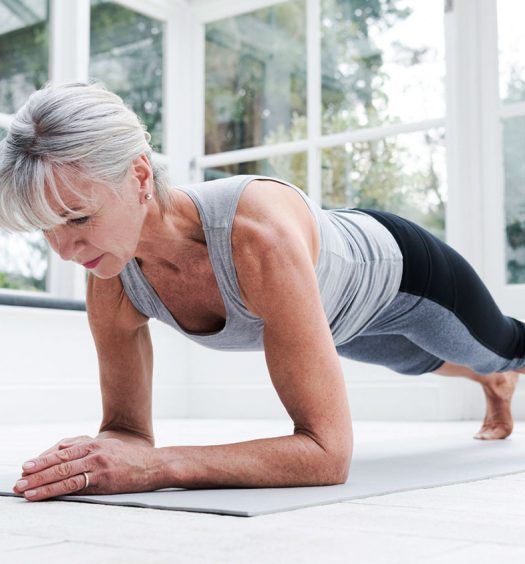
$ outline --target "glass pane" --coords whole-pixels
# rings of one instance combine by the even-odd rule
[[[525,16],[525,3],[521,0],[498,0],[498,32],[499,54],[499,78],[500,98],[504,103],[508,103],[525,100],[525,37],[517,22],[521,22]]]
[[[39,0],[9,1],[0,1],[0,112],[9,114],[14,113],[21,107],[31,93],[41,87],[48,79],[48,0]]]
[[[46,291],[46,277],[48,265],[48,243],[40,232],[17,234],[10,234],[0,230],[0,288],[4,288],[37,291]]]
[[[303,190],[308,194],[307,185],[307,153],[298,153],[290,155],[282,155],[261,160],[205,169],[204,176],[206,181],[241,174],[252,174],[275,177],[292,183]]]
[[[41,232],[37,232],[18,234],[13,234],[0,230],[0,288],[16,289],[34,291],[46,291],[46,278],[48,266],[48,259],[49,247]],[[8,132],[0,127],[0,140],[4,138]]]
[[[305,138],[307,129],[306,120],[306,17],[304,0],[284,3],[243,15],[211,23],[206,26],[205,75],[205,153],[208,154]]]
[[[525,163],[523,159],[523,148],[525,144],[525,116],[511,118],[503,120],[504,165],[505,179],[506,246],[505,258],[507,269],[507,283],[513,284],[520,283],[525,283]]]
[[[103,0],[91,0],[90,64],[89,69],[89,76],[100,80],[112,91],[118,94],[139,116],[146,125],[152,137],[152,144],[157,152],[162,152],[163,147],[162,100],[163,82],[163,23],[135,12],[116,3]]]
[[[445,146],[445,134],[443,128],[422,132],[400,135],[372,141],[348,143],[344,146],[322,150],[322,174],[323,208],[328,209],[350,207],[373,208],[392,212],[411,220],[422,226],[445,241],[446,177]]]
[[[401,122],[409,122],[442,117],[445,113],[445,73],[443,0],[409,1],[387,0],[380,2],[365,0],[322,0],[321,34],[322,38],[322,130],[324,134]]]

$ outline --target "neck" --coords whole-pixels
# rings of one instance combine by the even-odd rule
[[[161,219],[160,208],[155,198],[147,202],[148,209],[145,217],[135,255],[143,263],[163,263],[168,262],[175,265],[179,262],[185,248],[189,242],[199,238],[205,239],[198,213],[191,199],[182,191],[173,188],[172,195],[172,204]]]

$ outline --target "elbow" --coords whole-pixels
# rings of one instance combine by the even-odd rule
[[[350,467],[350,457],[325,457],[320,465],[319,464],[313,480],[308,484],[314,486],[320,486],[341,485],[346,483],[348,479]]]
[[[340,459],[334,464],[335,469],[333,485],[337,485],[344,484],[347,482],[349,475],[351,463],[351,454],[349,454],[338,458]]]
[[[326,444],[313,438],[310,434],[296,432],[296,436],[306,437],[308,440],[308,445],[311,449],[315,445],[316,475],[315,483],[309,485],[340,485],[345,483],[348,479],[351,464],[353,449],[353,440],[346,438],[332,443],[330,447]]]
[[[339,437],[337,441],[332,442],[331,449],[325,445],[325,452],[331,469],[332,485],[336,485],[345,484],[348,480],[353,452],[353,436],[344,435],[343,437]]]
[[[325,450],[325,455],[322,462],[319,477],[319,483],[316,485],[339,485],[344,484],[347,482],[349,475],[352,456],[352,451],[332,452],[331,454]]]

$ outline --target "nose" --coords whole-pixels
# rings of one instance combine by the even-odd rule
[[[65,261],[69,261],[80,254],[80,252],[84,244],[78,236],[73,233],[64,226],[59,226],[46,233],[46,238],[54,252],[55,252]]]

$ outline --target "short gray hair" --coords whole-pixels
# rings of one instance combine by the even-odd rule
[[[52,210],[46,199],[44,190],[47,186],[58,203],[67,211],[71,212],[57,192],[56,176],[82,201],[89,201],[89,197],[80,194],[74,185],[79,178],[95,180],[107,185],[116,194],[121,196],[121,186],[133,160],[142,154],[146,154],[152,167],[155,191],[162,218],[173,202],[166,170],[153,161],[149,134],[140,119],[123,101],[121,97],[109,91],[98,81],[92,80],[86,83],[79,82],[55,85],[49,82],[33,93],[15,115],[6,137],[0,144],[0,229],[10,232],[22,232],[50,229],[67,221]]]

